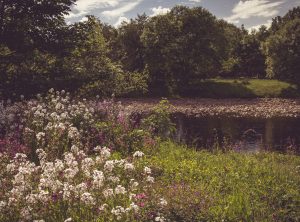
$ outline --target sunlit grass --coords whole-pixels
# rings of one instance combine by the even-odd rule
[[[195,96],[219,98],[245,98],[268,97],[296,97],[300,95],[296,86],[289,83],[277,80],[257,79],[210,79],[194,83],[192,90],[190,94]]]

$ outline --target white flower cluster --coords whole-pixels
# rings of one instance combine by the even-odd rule
[[[139,207],[135,201],[136,192],[142,192],[147,185],[151,172],[151,168],[145,167],[143,172],[136,178],[137,174],[135,164],[124,159],[118,160],[109,159],[111,155],[109,150],[105,147],[96,147],[97,155],[94,157],[90,157],[77,147],[73,146],[70,152],[65,153],[62,160],[47,161],[47,153],[41,149],[37,149],[37,155],[39,159],[40,165],[30,162],[25,154],[17,154],[13,160],[6,166],[6,173],[12,177],[11,188],[5,195],[0,197],[0,215],[5,213],[9,218],[9,215],[16,216],[24,221],[41,221],[56,214],[64,209],[52,207],[66,205],[72,209],[87,209],[85,210],[98,209],[94,219],[102,218],[105,222],[114,220],[123,221],[132,219],[137,212],[139,212]],[[72,221],[73,214],[68,214],[64,221]],[[162,205],[167,204],[163,198],[157,201]]]
[[[24,117],[26,127],[24,131],[24,134],[27,139],[27,144],[32,144],[32,140],[35,140],[40,148],[47,150],[51,150],[55,153],[61,154],[66,150],[61,151],[62,147],[68,147],[70,150],[70,146],[74,145],[79,146],[83,146],[80,141],[91,132],[88,130],[95,121],[95,112],[94,108],[90,107],[86,101],[86,100],[79,101],[71,100],[68,94],[63,91],[59,92],[55,92],[52,88],[45,98],[39,96],[39,100],[28,102]]]

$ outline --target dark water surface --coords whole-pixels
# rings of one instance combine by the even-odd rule
[[[192,117],[181,114],[174,114],[172,118],[176,125],[176,140],[182,142],[195,146],[198,148],[206,148],[210,149],[214,148],[225,149],[233,149],[239,151],[250,152],[263,151],[261,150],[284,152],[282,153],[291,152],[300,154],[300,118],[274,118],[270,119],[250,118],[237,118],[215,117]]]

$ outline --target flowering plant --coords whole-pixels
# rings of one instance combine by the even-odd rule
[[[143,156],[142,152],[135,153],[133,158],[127,159],[111,159],[111,153],[109,149],[105,147],[96,147],[94,151],[98,154],[92,157],[76,147],[72,146],[71,152],[66,152],[62,160],[47,161],[47,153],[39,148],[37,153],[40,165],[37,165],[29,160],[25,154],[18,153],[7,165],[1,176],[1,184],[5,185],[1,191],[0,200],[0,221],[25,221],[42,220],[47,219],[47,221],[138,221],[139,218],[149,215],[143,208],[144,206],[141,201],[141,194],[146,194],[151,187],[154,179],[151,175],[151,169],[146,167],[142,170],[139,169],[138,159]],[[152,212],[150,220],[159,218],[163,222],[163,218],[159,211],[161,207],[156,207],[156,212]],[[2,160],[8,160],[1,155]],[[157,199],[158,206],[161,200]]]

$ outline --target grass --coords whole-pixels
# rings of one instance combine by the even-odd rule
[[[169,209],[171,221],[300,221],[300,156],[286,155],[274,153],[267,153],[247,154],[231,152],[225,153],[218,152],[212,153],[205,151],[198,152],[170,142],[165,142],[160,145],[156,154],[148,158],[147,162],[152,166],[157,177],[159,190],[167,199],[169,203]]]
[[[199,82],[195,82],[191,88],[187,90],[187,96],[198,96],[212,98],[253,98],[276,97],[299,97],[299,92],[296,86],[289,83],[277,80],[257,79],[210,79],[208,80],[204,80]]]

